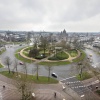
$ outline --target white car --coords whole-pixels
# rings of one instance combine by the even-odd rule
[[[58,77],[56,73],[52,73],[51,75],[56,78]]]
[[[96,65],[92,65],[93,68],[96,68]]]

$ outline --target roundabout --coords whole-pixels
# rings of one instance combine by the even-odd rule
[[[64,50],[59,52],[60,53],[54,54],[56,53],[53,53],[50,55],[44,58],[40,59],[36,59],[32,57],[29,57],[28,54],[29,53],[25,50],[31,47],[27,47],[22,49],[18,52],[17,51],[18,54],[17,58],[19,59],[18,55],[19,57],[20,56],[31,62],[37,62],[41,64],[44,63],[50,63],[48,62],[53,63],[66,62],[66,64],[68,64],[72,62],[75,62],[73,61],[81,56],[81,52],[78,50],[72,50],[72,54],[71,55],[71,51]],[[58,58],[59,55],[59,60]],[[27,54],[25,54],[26,52]]]
[[[55,72],[59,77],[57,78],[60,79],[72,76],[72,75],[71,71],[70,73],[71,67],[72,66],[76,64],[74,62],[77,62],[78,61],[82,59],[80,58],[84,59],[84,52],[83,55],[78,57],[78,54],[77,57],[78,58],[74,59],[76,57],[73,57],[71,58],[70,56],[68,59],[55,61],[56,60],[51,61],[53,60],[48,60],[48,57],[40,60],[32,58],[29,58],[26,56],[25,54],[24,57],[22,57],[23,55],[23,49],[24,51],[26,47],[24,45],[24,47],[16,45],[14,45],[10,48],[9,49],[7,45],[6,48],[6,52],[1,55],[1,61],[3,65],[5,65],[4,62],[6,56],[9,56],[11,58],[12,64],[10,65],[10,69],[13,69],[14,59],[17,58],[18,60],[18,62],[26,62],[27,64],[27,73],[32,75],[34,73],[31,71],[35,69],[35,63],[37,63],[38,61],[39,65],[39,75],[46,76],[48,75],[48,73],[45,67],[46,66],[50,65],[53,66],[53,70],[52,68],[51,73]],[[18,65],[18,71],[21,72],[22,72],[23,68],[22,65]],[[73,61],[73,62],[71,61],[72,58],[73,58]],[[73,74],[73,75],[77,73],[76,72],[74,73]],[[4,67],[7,68],[7,66]],[[26,59],[27,58],[28,58],[29,59]],[[35,72],[34,74],[36,74]],[[74,60],[77,60],[75,61]],[[25,56],[26,58],[25,57],[24,59]]]

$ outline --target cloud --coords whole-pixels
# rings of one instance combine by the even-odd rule
[[[21,30],[35,30],[40,31],[38,30],[56,31],[60,31],[65,28],[66,29],[67,29],[70,31],[100,31],[99,28],[100,24],[98,22],[100,21],[98,16],[100,16],[100,8],[99,3],[100,5],[100,0],[0,0],[0,20],[1,24],[0,25],[0,29]]]

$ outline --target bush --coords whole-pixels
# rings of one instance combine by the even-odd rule
[[[62,52],[57,53],[57,54],[52,57],[48,58],[48,60],[63,60],[68,58],[69,57],[66,53],[62,51]]]
[[[35,59],[43,59],[43,56],[39,55],[41,56],[36,56]]]
[[[99,96],[100,94],[100,90],[96,90],[96,92]]]
[[[88,79],[92,77],[91,74],[90,74],[87,72],[83,72],[82,75],[81,79],[79,74],[75,77],[79,80],[83,80]]]
[[[29,51],[29,57],[36,57],[39,53],[38,49],[33,49]]]
[[[53,57],[48,58],[48,60],[62,60],[67,59],[67,57],[63,57],[57,56],[58,57],[53,56]]]
[[[60,60],[58,58],[53,56],[53,57],[48,58],[48,60]]]

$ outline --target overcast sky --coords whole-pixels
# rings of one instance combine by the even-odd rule
[[[14,30],[37,31],[61,31],[64,29],[69,32],[99,32],[100,30],[100,0],[0,0],[0,30]]]

